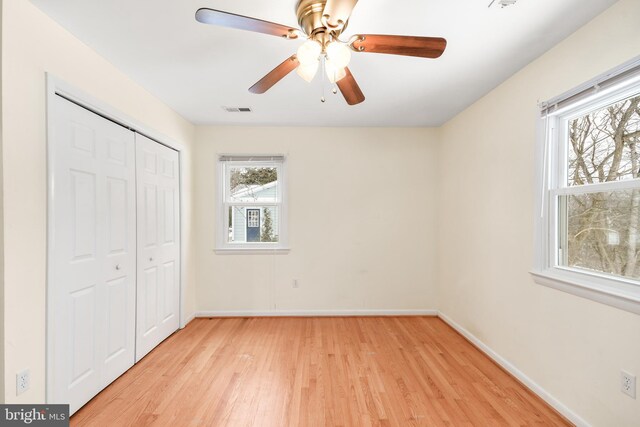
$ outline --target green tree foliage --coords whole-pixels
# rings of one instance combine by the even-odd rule
[[[273,242],[277,241],[277,236],[273,236],[273,222],[270,209],[265,209],[263,214],[264,216],[263,221],[260,242]]]
[[[233,193],[238,187],[253,185],[263,185],[272,182],[277,181],[277,168],[255,167],[250,167],[252,168],[236,169],[232,170],[230,181],[230,188]]]

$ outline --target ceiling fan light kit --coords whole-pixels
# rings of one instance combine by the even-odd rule
[[[308,40],[301,45],[300,45],[297,51],[297,56],[300,63],[304,65],[307,64],[317,63],[324,47],[318,42],[314,40]]]
[[[331,60],[335,67],[340,68],[345,68],[349,63],[351,59],[351,49],[347,45],[340,42],[333,41],[329,43],[326,48],[326,52],[327,58]]]
[[[296,73],[307,82],[311,82],[314,78],[317,73],[319,65],[319,60],[315,58],[314,62],[302,63],[301,61],[300,64],[296,69]]]
[[[249,89],[250,92],[258,94],[264,93],[296,68],[297,74],[307,82],[311,82],[317,73],[321,62],[328,79],[332,83],[337,83],[338,87],[349,105],[355,105],[364,101],[365,97],[348,67],[353,52],[362,52],[433,58],[440,58],[446,47],[446,40],[442,38],[409,36],[381,35],[354,35],[345,42],[339,38],[346,28],[353,9],[359,0],[299,0],[296,7],[296,12],[301,30],[283,25],[212,9],[205,8],[197,9],[196,20],[204,24],[215,25],[263,33],[289,39],[308,38],[298,49],[296,54],[284,61]]]

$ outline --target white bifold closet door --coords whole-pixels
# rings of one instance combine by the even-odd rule
[[[48,225],[53,228],[50,256],[52,282],[48,288],[49,310],[48,322],[49,378],[51,384],[49,403],[69,403],[71,414],[134,364],[135,351],[136,281],[135,152],[134,133],[60,97],[55,96],[50,140],[53,199],[52,222]]]
[[[180,276],[179,177],[179,153],[56,95],[50,107],[50,167],[49,278],[47,293],[47,403],[69,403],[71,414],[76,411],[179,327]]]
[[[176,151],[159,144],[142,135],[136,134],[137,182],[137,216],[138,220],[137,235],[138,244],[137,303],[136,360],[139,360],[162,341],[178,329],[180,293],[179,282],[180,273],[179,208],[179,157]]]

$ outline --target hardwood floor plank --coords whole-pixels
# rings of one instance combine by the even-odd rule
[[[264,426],[268,427],[297,426],[481,426],[571,425],[550,407],[437,317],[391,317],[369,318],[345,317],[341,318],[253,318],[197,319],[168,339],[71,417],[72,426]]]

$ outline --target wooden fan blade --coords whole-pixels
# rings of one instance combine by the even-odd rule
[[[360,103],[364,101],[365,97],[363,93],[358,85],[349,69],[345,67],[346,76],[341,79],[337,82],[338,87],[349,105],[355,105]]]
[[[262,20],[208,8],[201,8],[196,11],[195,17],[198,22],[206,24],[222,26],[273,35],[280,37],[284,37],[293,39],[298,38],[297,29],[283,25]]]
[[[437,58],[441,56],[445,49],[447,44],[446,40],[442,38],[410,36],[384,35],[357,35],[352,38],[356,40],[351,44],[357,51],[374,53],[378,53],[420,57],[429,58]]]
[[[325,5],[323,13],[324,17],[328,15],[328,22],[329,26],[333,27],[337,27],[341,25],[339,21],[342,21],[343,26],[348,20],[358,0],[328,0]]]
[[[263,94],[292,71],[298,67],[299,63],[296,55],[292,55],[266,75],[249,89],[249,91],[255,94]]]

